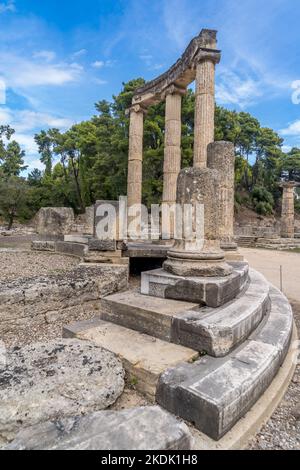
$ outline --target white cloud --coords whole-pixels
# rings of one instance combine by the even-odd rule
[[[86,54],[87,52],[87,50],[85,49],[81,49],[77,51],[73,54],[74,55],[72,56],[77,58],[82,56]]]
[[[99,85],[104,85],[108,83],[107,81],[102,79],[96,78],[92,81],[95,81],[93,82]]]
[[[97,68],[101,68],[106,64],[102,61],[94,61],[96,62],[92,63],[92,67]]]
[[[296,120],[287,127],[287,128],[280,130],[280,133],[285,136],[299,136],[300,138],[300,120]]]
[[[0,5],[0,14],[6,12],[12,12],[16,11],[15,2],[14,0],[9,0],[6,2],[1,2]]]
[[[42,59],[46,61],[47,62],[51,62],[56,58],[56,54],[54,51],[44,50],[40,50],[42,51],[38,51],[33,54],[33,57],[37,59]]]
[[[34,140],[34,137],[30,135],[19,133],[15,133],[12,138],[18,142],[23,150],[25,150],[27,156],[30,155],[34,155],[38,154],[38,148]]]
[[[292,147],[293,146],[287,145],[283,145],[282,147],[282,151],[285,153],[287,153],[291,151]]]
[[[68,118],[64,118],[55,116],[45,113],[38,112],[30,110],[15,110],[8,108],[0,108],[0,123],[7,124],[11,125],[16,131],[16,133],[21,133],[21,134],[41,128],[46,127],[53,127],[61,129],[66,129],[70,127],[74,122]]]
[[[35,169],[39,169],[37,170],[44,171],[45,169],[45,167],[43,163],[38,159],[34,159],[32,160],[27,158],[26,164],[28,165],[28,170],[29,172]]]
[[[243,78],[231,71],[223,69],[219,74],[220,78],[216,86],[216,99],[219,104],[227,104],[236,105],[242,108],[254,104],[257,100],[263,94],[262,85],[259,81],[249,77]]]
[[[101,60],[97,60],[91,64],[92,67],[97,68],[107,67],[111,67],[117,62],[114,60],[107,60],[105,61]]]
[[[6,81],[7,88],[16,88],[25,89],[29,87],[49,85],[58,86],[78,80],[80,76],[81,68],[78,64],[71,64],[61,63],[53,64],[37,63],[36,61],[24,58],[18,55],[11,53],[0,53],[0,73],[2,73]]]

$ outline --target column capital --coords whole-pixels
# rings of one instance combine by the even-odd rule
[[[291,181],[284,181],[279,183],[279,187],[283,188],[284,189],[294,189],[295,187],[299,187],[300,185],[300,183],[299,182]]]
[[[182,88],[176,85],[176,84],[172,84],[166,88],[162,93],[161,96],[162,100],[166,99],[166,96],[169,95],[178,95],[183,96],[186,94],[187,90],[186,88]]]
[[[125,112],[126,116],[128,116],[132,113],[131,112],[139,113],[143,113],[145,115],[147,113],[147,109],[143,107],[139,104],[135,104],[128,108],[127,108]]]
[[[201,50],[195,57],[193,61],[193,65],[195,69],[199,63],[207,61],[211,61],[215,64],[217,64],[220,62],[221,58],[221,52],[220,50],[210,49],[201,49]]]

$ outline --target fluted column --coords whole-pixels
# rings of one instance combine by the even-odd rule
[[[208,152],[207,167],[216,170],[222,175],[219,194],[218,193],[219,203],[219,229],[221,244],[221,248],[225,250],[230,250],[237,249],[237,245],[234,241],[234,175],[235,159],[234,146],[231,142],[219,141],[208,145],[207,154]]]
[[[214,141],[214,124],[215,102],[215,67],[216,59],[208,57],[199,62],[196,67],[196,79],[195,102],[195,115],[194,138],[194,167],[203,168],[207,166],[207,146]]]
[[[181,168],[181,110],[182,96],[186,91],[173,86],[172,85],[166,94],[165,131],[164,169],[163,192],[163,203],[174,204],[176,203],[176,194],[177,178]]]
[[[135,204],[141,204],[142,200],[142,172],[143,150],[143,121],[145,110],[139,105],[135,105],[130,108],[129,146],[128,161],[128,184],[127,188],[128,206],[129,207]]]

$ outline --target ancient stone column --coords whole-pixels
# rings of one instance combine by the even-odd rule
[[[182,96],[185,92],[185,89],[180,89],[173,85],[167,90],[166,95],[165,127],[165,139],[164,162],[163,200],[162,198],[162,203],[175,204],[176,202],[176,196],[177,178],[181,168],[181,108]]]
[[[215,102],[215,65],[220,59],[220,55],[213,53],[208,53],[202,57],[201,60],[196,66],[196,78],[195,101],[195,114],[194,137],[194,167],[202,168],[207,166],[207,148],[208,144],[214,141],[214,124]]]
[[[234,241],[234,189],[235,167],[235,160],[234,145],[230,142],[220,141],[209,144],[207,151],[208,155],[207,162],[207,166],[212,169],[216,170],[221,174],[220,189],[218,196],[219,198],[219,231],[221,244],[221,248],[225,250],[237,250],[237,245]]]
[[[143,150],[143,119],[145,111],[140,105],[134,105],[129,109],[130,115],[129,142],[128,165],[128,184],[127,188],[128,206],[129,207],[135,204],[141,204],[142,198],[142,172]]]
[[[177,184],[177,202],[181,207],[184,215],[182,236],[177,238],[173,249],[168,252],[168,258],[163,267],[167,271],[173,274],[181,276],[225,276],[231,274],[232,269],[224,260],[224,253],[220,248],[219,222],[218,218],[219,208],[219,201],[218,194],[220,187],[220,182],[221,176],[218,171],[207,168],[189,168],[182,170],[179,174]]]
[[[282,203],[281,226],[281,237],[286,238],[294,238],[294,189],[297,185],[296,183],[291,181],[292,182],[287,182],[280,184],[283,189]]]

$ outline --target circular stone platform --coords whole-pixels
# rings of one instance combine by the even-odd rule
[[[97,410],[102,410],[113,404],[123,391],[124,385],[124,371],[120,360],[112,353],[88,342],[75,340],[63,340],[46,343],[37,343],[21,348],[12,348],[7,350],[6,359],[7,365],[0,364],[0,446],[11,440],[21,428],[33,425],[50,420],[82,415]]]

